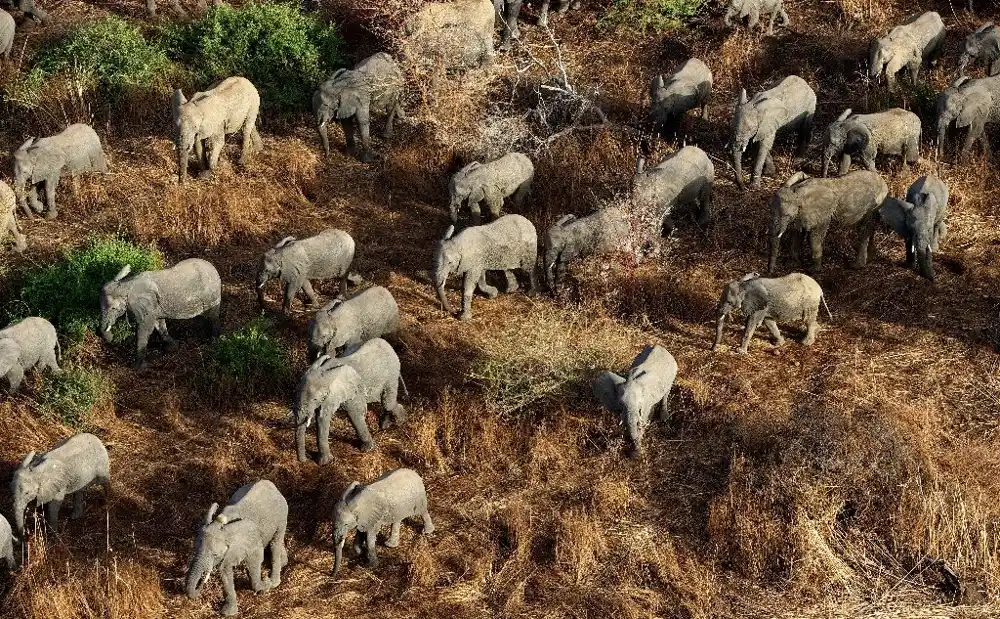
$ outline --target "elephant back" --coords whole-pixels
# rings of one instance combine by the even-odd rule
[[[158,271],[145,272],[136,278],[145,277],[155,285],[157,300],[166,318],[181,319],[194,318],[221,302],[221,279],[213,264],[201,259],[193,258],[182,261],[171,267]]]
[[[426,491],[422,478],[412,469],[399,468],[384,474],[365,488],[364,494],[372,507],[372,511],[378,513],[380,523],[396,522],[415,515],[426,509]]]
[[[109,469],[109,458],[106,448],[99,438],[90,433],[81,433],[59,441],[50,451],[36,457],[28,466],[33,469],[51,466],[59,470],[62,477],[61,482],[70,493],[88,484],[98,475],[107,476]]]
[[[243,485],[231,496],[228,504],[216,515],[215,520],[224,525],[240,520],[252,521],[258,528],[265,541],[269,540],[282,525],[287,521],[288,507],[286,500],[274,484],[270,481],[265,479]]]

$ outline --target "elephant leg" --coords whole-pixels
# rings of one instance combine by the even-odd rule
[[[480,278],[485,278],[485,274],[473,271],[469,271],[464,274],[463,285],[463,295],[461,312],[459,316],[459,320],[469,320],[472,316],[471,305],[474,292],[479,282]]]
[[[354,118],[348,118],[340,121],[345,137],[347,153],[353,156],[356,154],[356,147],[354,133],[355,130],[354,125]]]
[[[843,153],[839,167],[839,175],[842,176],[848,173],[850,169],[852,159],[850,154],[846,153]]]
[[[503,25],[503,31],[501,37],[500,49],[505,50],[509,49],[513,39],[517,39],[520,35],[518,25],[518,20],[522,2],[521,0],[508,0],[504,3],[505,9],[502,21]]]
[[[797,155],[800,158],[804,158],[808,155],[808,150],[812,137],[814,122],[814,114],[807,114],[801,124],[798,136]]]
[[[138,324],[137,328],[136,339],[136,355],[135,364],[138,369],[144,368],[146,364],[146,352],[149,339],[156,325],[156,321],[149,321]]]
[[[779,7],[778,12],[779,21],[779,25],[783,27],[790,25],[790,19],[787,13],[783,7]]]
[[[359,111],[356,116],[358,123],[362,147],[362,151],[360,158],[363,163],[368,163],[374,160],[374,154],[372,150],[370,136],[370,120],[368,111]]]
[[[372,530],[367,533],[366,539],[367,562],[369,567],[373,569],[378,567],[379,563],[377,556],[376,546],[378,530]]]
[[[254,138],[257,114],[251,111],[248,115],[243,127],[242,144],[241,156],[238,163],[243,167],[247,165],[254,155],[256,150],[256,142]]]
[[[436,530],[430,515],[425,506],[423,513],[421,515],[423,522],[423,529],[422,534],[427,535],[431,534]]]
[[[70,517],[73,520],[79,519],[83,516],[85,509],[85,489],[83,488],[73,493],[73,510]]]
[[[503,198],[495,192],[492,191],[487,193],[485,201],[492,219],[496,219],[500,217],[503,205]]]
[[[772,12],[769,18],[769,23],[767,31],[767,34],[770,36],[774,35],[774,29],[776,14]]]
[[[201,170],[207,169],[207,161],[205,157],[205,151],[204,144],[202,139],[195,139],[194,146],[195,158]]]
[[[486,278],[486,274],[484,271],[477,282],[478,289],[485,294],[488,298],[493,299],[497,297],[499,293],[497,288],[488,284]]]
[[[228,563],[224,563],[220,568],[220,578],[224,587],[225,602],[220,612],[223,616],[231,616],[236,615],[238,610],[236,593],[235,591],[233,570],[234,566]]]
[[[397,100],[391,107],[382,135],[383,139],[388,140],[392,138],[394,133],[393,125],[396,117],[401,107]]]
[[[47,368],[54,374],[60,374],[62,371],[58,364],[56,353],[54,349],[50,349],[45,352],[41,363],[40,364]]]
[[[475,201],[469,200],[470,216],[470,221],[473,226],[480,225],[482,220],[481,215],[481,210],[480,203]]]
[[[366,533],[360,531],[356,531],[354,537],[352,545],[355,556],[361,557],[363,553],[363,546],[366,545],[367,535]]]
[[[761,188],[762,175],[766,162],[770,155],[770,151],[773,145],[774,137],[770,135],[759,142],[757,158],[755,164],[751,183],[751,187],[757,189]]]
[[[760,19],[759,10],[755,7],[749,10],[748,17],[748,29],[752,30],[756,27],[760,25]]]
[[[812,269],[815,273],[822,269],[823,243],[828,230],[828,225],[812,229],[809,233],[809,237],[812,261]]]
[[[310,280],[303,280],[302,286],[302,290],[308,299],[311,306],[317,306],[319,303],[319,299],[312,286]],[[342,293],[346,292],[346,289],[342,291]],[[346,283],[346,279],[342,281]],[[343,288],[347,287],[344,284]]]
[[[301,281],[296,280],[285,282],[282,311],[287,315],[291,310],[291,305],[297,293],[303,288]]]
[[[268,578],[262,578],[262,568],[265,556],[264,546],[257,546],[250,551],[246,557],[246,563],[249,574],[252,590],[255,592],[260,592],[268,590],[272,586]]]
[[[668,389],[668,392],[661,398],[660,405],[660,412],[659,416],[660,420],[664,422],[669,421],[671,414],[670,412],[669,399],[670,394]]]
[[[537,21],[537,25],[540,27],[548,27],[548,14],[550,6],[550,0],[543,0],[540,9],[539,15]]]
[[[381,424],[382,429],[387,429],[395,425],[402,425],[407,420],[405,407],[398,402],[398,385],[399,381],[393,381],[391,385],[387,386],[382,395],[382,404],[385,411]]]
[[[199,174],[199,178],[206,179],[211,178],[214,172],[218,167],[219,160],[224,146],[224,138],[213,136],[209,141],[209,148],[208,159],[205,168]]]
[[[529,178],[520,185],[512,197],[513,203],[519,207],[522,206],[531,189],[533,180]]]
[[[156,17],[156,0],[146,0],[146,4],[147,10],[149,17],[154,18]]]
[[[330,451],[329,438],[330,425],[333,411],[329,411],[324,405],[321,409],[316,419],[317,445],[320,454],[319,461],[319,465],[324,466],[328,464],[332,461],[332,456]]]
[[[767,310],[761,310],[750,314],[747,318],[745,328],[741,344],[738,350],[741,353],[746,353],[748,350],[749,344],[756,330],[764,319]]]
[[[47,209],[46,218],[52,220],[56,218],[58,214],[58,210],[56,202],[56,188],[58,184],[58,177],[54,180],[50,179],[44,182],[44,186]]]
[[[784,343],[784,339],[774,319],[770,318],[765,318],[764,323],[767,329],[769,330],[775,341],[775,346],[780,348]]]
[[[170,336],[165,319],[159,319],[156,323],[155,330],[167,346],[168,350],[174,350],[177,346],[177,342]]]
[[[288,557],[285,545],[286,524],[281,523],[275,535],[270,544],[271,558],[271,566],[270,583],[272,588],[279,586],[281,583],[281,574],[282,570],[288,563]]]
[[[875,223],[875,219],[871,213],[862,220],[857,229],[859,236],[856,257],[851,268],[860,268],[866,266],[868,259],[868,249],[876,228]]]
[[[801,343],[806,346],[810,346],[815,342],[818,331],[818,320],[817,322],[818,307],[808,318],[806,334]]]
[[[985,122],[974,122],[969,128],[962,146],[960,153],[960,160],[967,160],[974,143],[983,133],[985,126]]]
[[[714,181],[706,181],[699,194],[699,203],[700,209],[697,222],[703,226],[708,224],[711,220],[713,215],[712,210],[712,197],[714,189]]]
[[[29,200],[32,208],[35,213],[42,214],[45,210],[45,206],[38,195],[39,186],[34,184],[28,191]]]
[[[54,531],[58,531],[58,515],[62,505],[63,500],[60,497],[47,502],[45,506],[47,521],[50,528]]]
[[[369,452],[376,448],[366,420],[367,405],[359,406],[349,404],[346,407],[346,412],[349,420],[358,438],[361,442],[361,450],[364,452]]]
[[[907,64],[908,71],[913,85],[917,85],[919,76],[921,61],[917,60],[911,62]]]
[[[512,293],[517,291],[519,286],[513,270],[505,270],[504,273],[506,280],[506,293]]]
[[[5,376],[8,382],[10,392],[15,392],[19,389],[24,377],[24,371],[22,367],[18,362],[10,368]]]
[[[221,305],[217,304],[206,311],[203,316],[208,320],[212,337],[215,338],[221,334],[221,319],[220,315],[221,311]]]
[[[401,522],[392,522],[390,536],[384,543],[387,548],[394,548],[399,545],[400,539]]]
[[[339,288],[339,296],[343,299],[346,295],[348,290],[348,286],[350,278],[349,268],[343,275],[340,279]]]

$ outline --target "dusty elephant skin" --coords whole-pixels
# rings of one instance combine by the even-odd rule
[[[888,188],[884,180],[876,173],[865,170],[858,170],[836,178],[811,178],[800,172],[791,177],[771,200],[771,212],[769,273],[773,273],[776,267],[781,240],[786,231],[791,230],[796,246],[804,236],[808,236],[812,259],[812,270],[819,271],[822,267],[822,246],[826,235],[832,224],[844,227],[853,226],[857,228],[859,240],[853,267],[858,268],[867,265],[869,245],[875,231],[875,213],[888,195]]]
[[[112,327],[126,312],[136,324],[136,366],[144,366],[148,341],[154,329],[170,348],[177,345],[167,330],[166,320],[183,320],[203,316],[210,322],[213,334],[217,336],[220,330],[221,279],[215,267],[204,260],[192,258],[182,261],[167,269],[143,272],[129,277],[131,266],[124,267],[111,282],[106,283],[101,292],[101,335],[110,343]]]
[[[15,183],[14,189],[26,217],[30,219],[43,212],[43,205],[38,197],[38,191],[44,191],[47,219],[55,219],[58,213],[55,195],[60,178],[66,173],[72,176],[90,172],[108,173],[107,161],[98,136],[91,127],[85,124],[73,124],[57,135],[44,138],[29,138],[13,154]]]
[[[312,280],[340,279],[340,295],[346,295],[350,271],[355,255],[355,241],[346,231],[330,228],[317,235],[300,240],[288,236],[262,255],[256,282],[259,307],[265,307],[264,289],[269,279],[278,277],[283,290],[283,312],[287,314],[291,309],[291,304],[298,292],[303,292],[308,298],[311,305],[316,306],[319,300],[312,287]]]
[[[388,53],[379,52],[361,61],[350,70],[342,69],[337,71],[323,84],[313,97],[313,109],[317,124],[317,128],[326,156],[331,155],[327,125],[332,121],[338,121],[343,129],[348,152],[359,156],[362,161],[367,162],[374,160],[370,138],[370,119],[373,114],[387,115],[383,138],[388,139],[392,138],[394,118],[405,118],[402,102],[404,82],[404,75],[400,67]],[[356,154],[354,133],[356,124],[360,133],[362,149]]]
[[[39,454],[29,453],[14,472],[11,484],[16,532],[23,540],[25,511],[33,501],[37,508],[45,506],[48,524],[54,531],[58,530],[58,514],[63,501],[69,495],[73,495],[73,506],[72,519],[78,519],[83,515],[85,504],[85,491],[92,485],[103,485],[106,502],[110,495],[109,458],[105,447],[99,438],[91,434],[82,433],[59,441],[47,452]]]
[[[884,76],[889,87],[895,89],[897,73],[906,68],[913,84],[917,83],[921,65],[931,61],[942,49],[945,38],[945,27],[940,15],[935,12],[928,12],[910,18],[901,25],[893,28],[887,35],[872,42],[870,54],[869,77],[876,80]]]
[[[985,134],[986,125],[1000,123],[1000,75],[980,79],[960,78],[938,95],[937,103],[937,146],[939,158],[943,158],[947,147],[948,131],[953,125],[955,129],[968,129],[959,156],[963,159],[968,157],[975,142],[979,140],[988,156],[992,154],[989,139]]]
[[[913,113],[897,107],[883,112],[871,114],[853,114],[851,109],[845,110],[837,120],[830,125],[826,133],[823,157],[823,176],[827,177],[830,164],[839,157],[839,174],[844,175],[849,171],[852,157],[859,157],[867,170],[877,172],[875,162],[877,155],[891,155],[902,156],[905,172],[908,165],[917,163],[919,159],[919,149],[922,129],[920,118]]]
[[[446,69],[465,69],[478,67],[492,62],[495,56],[494,43],[494,27],[496,14],[492,0],[457,0],[453,2],[435,2],[424,4],[419,11],[408,19],[404,26],[404,52],[407,57],[418,60],[429,66],[441,65]]]
[[[185,589],[189,598],[197,600],[213,571],[218,570],[224,588],[225,602],[220,612],[227,617],[238,613],[234,579],[234,568],[243,562],[248,567],[252,590],[259,593],[280,586],[282,569],[289,562],[284,540],[287,525],[288,507],[286,500],[272,482],[263,479],[240,487],[231,497],[228,504],[219,512],[217,503],[212,504],[198,533],[194,550],[187,573]],[[266,577],[261,574],[265,556],[265,547],[269,547],[271,558],[270,575]]]
[[[993,76],[1000,73],[1000,30],[991,22],[988,22],[966,37],[963,52],[960,58],[959,71],[960,76],[965,76],[966,70],[970,64],[981,64],[987,68],[987,76]]]
[[[7,570],[12,571],[16,569],[20,566],[20,552],[15,554],[15,545],[20,543],[18,539],[14,536],[10,524],[4,516],[0,513],[0,563],[4,564]]]
[[[472,225],[481,224],[481,203],[485,203],[490,214],[493,219],[500,217],[505,198],[512,197],[515,204],[519,206],[530,191],[534,175],[534,166],[527,156],[513,151],[494,161],[484,163],[476,162],[470,163],[454,174],[449,184],[450,206],[450,215],[453,223],[457,223],[459,210],[463,204],[468,204],[471,214]]]
[[[16,216],[17,199],[14,190],[4,182],[0,181],[0,248],[6,243],[8,235],[12,238],[15,249],[19,253],[24,251],[27,247],[26,237],[20,231]]]
[[[567,266],[572,261],[590,256],[628,250],[630,229],[622,208],[608,207],[582,218],[578,218],[573,215],[565,215],[546,231],[544,264],[547,285],[551,291],[555,291],[564,277]]]
[[[501,18],[502,32],[500,50],[510,49],[512,39],[518,39],[520,35],[518,20],[523,0],[493,0],[494,9],[497,16]],[[538,26],[544,28],[548,26],[548,16],[551,0],[542,0],[537,21]],[[556,12],[564,13],[571,9],[578,10],[581,5],[580,0],[556,0]]]
[[[298,460],[303,463],[308,460],[306,449],[306,435],[309,425],[316,420],[317,444],[320,454],[319,465],[327,465],[332,459],[329,447],[329,426],[334,415],[343,408],[361,443],[361,451],[366,452],[374,449],[374,443],[366,421],[367,403],[361,389],[362,379],[351,365],[333,366],[328,355],[323,355],[313,363],[303,376],[297,388],[296,402],[292,414],[296,427],[295,441]],[[315,419],[317,410],[320,418]]]
[[[396,548],[400,541],[401,522],[409,518],[421,518],[423,522],[422,534],[427,535],[434,533],[435,528],[428,511],[428,500],[423,481],[417,473],[409,469],[401,468],[386,473],[370,484],[364,485],[356,481],[352,482],[342,495],[333,510],[333,541],[335,545],[334,574],[342,567],[344,545],[351,532],[356,531],[353,544],[356,554],[361,555],[364,543],[369,568],[378,568],[378,560],[376,549],[377,537],[381,529],[387,526],[391,527],[390,537],[385,541],[385,547]]]
[[[661,74],[653,78],[649,88],[650,104],[650,118],[657,133],[664,139],[670,139],[679,132],[682,119],[688,111],[700,108],[702,120],[709,120],[708,102],[711,96],[713,84],[712,73],[706,64],[699,59],[693,58],[685,62],[675,73],[665,76]]]
[[[798,156],[803,157],[810,141],[816,105],[816,95],[810,86],[799,77],[794,75],[785,78],[774,88],[756,94],[752,99],[748,99],[746,90],[742,89],[734,113],[731,152],[737,186],[744,188],[742,161],[743,155],[751,144],[757,143],[757,156],[752,174],[751,187],[759,189],[763,173],[774,174],[775,168],[770,152],[779,132],[793,131],[798,133]]]
[[[506,292],[515,292],[519,287],[513,270],[520,270],[528,275],[530,282],[530,294],[536,291],[535,269],[537,260],[537,235],[533,224],[521,215],[504,215],[490,224],[469,227],[454,236],[454,226],[449,227],[437,250],[432,271],[432,279],[443,311],[453,315],[453,309],[448,301],[445,288],[448,279],[452,274],[463,277],[463,297],[460,320],[469,320],[472,316],[471,305],[473,293],[477,288],[490,298],[495,298],[500,292],[486,282],[486,272],[493,270],[504,271],[507,285]]]
[[[60,349],[55,328],[46,319],[38,317],[29,317],[0,330],[0,376],[6,379],[11,393],[17,391],[26,372],[32,369],[48,369],[54,373],[62,372],[58,365]]]
[[[937,252],[947,233],[947,222],[949,191],[947,185],[936,176],[922,176],[909,187],[905,200],[887,198],[879,212],[882,220],[904,239],[906,254],[906,268],[916,267],[921,275],[932,282],[936,279],[933,267],[933,253]]]
[[[748,28],[753,29],[759,25],[763,30],[763,25],[760,19],[763,14],[769,16],[769,24],[767,30],[767,35],[773,35],[775,22],[779,21],[778,25],[784,27],[790,25],[790,19],[783,5],[783,0],[729,0],[723,23],[728,27],[732,27],[734,22],[746,20]]]
[[[40,7],[37,4],[34,0],[18,0],[18,9],[35,22],[41,24],[45,24],[51,21],[50,15]]]
[[[808,327],[802,344],[808,346],[814,343],[818,329],[817,320],[820,304],[825,302],[822,291],[818,283],[809,276],[799,273],[793,273],[780,278],[763,278],[755,274],[748,274],[741,279],[729,282],[723,290],[717,306],[717,317],[716,334],[712,349],[716,349],[722,340],[726,317],[735,310],[747,318],[739,353],[746,353],[755,331],[763,322],[775,340],[775,347],[785,343],[776,323],[802,322]]]
[[[336,357],[347,349],[359,346],[370,340],[395,333],[399,326],[399,311],[397,303],[389,290],[380,286],[373,286],[364,290],[347,300],[335,300],[327,304],[316,313],[309,325],[308,346],[309,358],[314,360],[324,353]]]
[[[0,10],[0,56],[9,61],[11,54],[16,26],[14,18],[4,10]]]
[[[715,168],[707,154],[696,146],[686,146],[654,167],[645,170],[643,159],[639,160],[632,190],[632,203],[636,211],[648,214],[646,218],[652,227],[643,234],[645,243],[656,246],[660,237],[669,235],[674,227],[673,216],[677,210],[686,205],[694,204],[698,206],[698,222],[703,226],[712,219],[712,198],[715,176]]]
[[[174,143],[177,149],[178,171],[178,182],[182,184],[186,181],[188,165],[192,149],[201,168],[199,178],[210,178],[217,167],[226,136],[238,132],[242,133],[242,152],[239,163],[245,167],[251,158],[263,149],[263,143],[256,126],[260,105],[259,93],[252,83],[241,77],[230,77],[220,82],[207,91],[195,93],[189,101],[180,89],[174,90],[173,101]]]
[[[660,421],[669,420],[669,395],[678,371],[676,360],[668,351],[658,345],[647,345],[633,361],[625,377],[609,371],[602,372],[593,380],[592,387],[599,402],[611,412],[619,416],[624,430],[624,438],[629,447],[630,458],[640,456],[642,439],[654,411],[658,406]]]
[[[189,16],[188,12],[184,9],[179,0],[168,0],[168,4],[171,10],[178,19],[182,20],[186,20]],[[209,4],[216,5],[221,0],[196,0],[196,4],[197,14],[202,14],[206,11]],[[150,17],[156,17],[157,11],[157,0],[146,0],[147,11]]]

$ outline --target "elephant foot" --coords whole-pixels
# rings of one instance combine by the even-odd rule
[[[499,291],[494,287],[490,287],[482,289],[486,295],[488,299],[495,299],[499,295]]]
[[[297,457],[299,462],[307,462],[308,458],[306,454],[304,453],[299,453]]]
[[[400,542],[400,539],[398,535],[392,536],[385,541],[384,545],[388,548],[397,548]]]
[[[205,171],[201,171],[198,175],[197,178],[203,180],[211,179],[214,173],[210,170],[203,170]]]
[[[46,219],[49,220],[55,220],[57,217],[57,212],[53,210],[50,209],[46,214]]]
[[[372,451],[376,448],[374,442],[366,442],[368,443],[363,443],[360,449],[362,452],[367,453]]]
[[[133,370],[138,371],[142,371],[148,368],[148,362],[144,359],[134,361],[132,366]]]
[[[259,587],[253,589],[257,593],[269,591],[274,586],[268,577],[262,577]]]
[[[380,428],[383,430],[387,430],[391,428],[395,425],[395,420],[392,414],[386,413],[382,418],[380,422]]]
[[[748,353],[748,347],[740,347],[736,350],[737,354],[744,355]]]
[[[548,21],[546,17],[540,17],[537,21],[537,23],[538,27],[542,27],[543,28],[548,27]]]
[[[432,524],[429,526],[425,526],[422,532],[423,535],[430,535],[434,533],[436,529],[436,527]]]
[[[784,345],[785,341],[783,338],[781,338],[774,342],[773,346],[775,347],[773,348],[779,348]]]
[[[366,149],[360,154],[359,158],[362,163],[370,163],[375,160],[375,156],[373,152],[368,149]]]
[[[333,459],[331,455],[327,454],[328,455],[323,455],[319,458],[318,463],[321,466],[325,466],[329,464]]]
[[[750,189],[757,190],[761,189],[762,185],[762,181],[760,177],[755,177],[750,184]]]
[[[220,611],[220,614],[224,616],[235,616],[238,611],[237,605],[235,602],[231,603],[227,602]]]
[[[458,319],[462,321],[468,321],[472,319],[472,315],[471,311],[463,311],[458,315]]]

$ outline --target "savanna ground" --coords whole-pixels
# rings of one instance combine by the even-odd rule
[[[183,580],[195,533],[207,507],[250,479],[269,478],[290,501],[289,565],[279,589],[254,596],[243,572],[236,585],[243,617],[852,617],[997,617],[1000,613],[1000,538],[997,322],[1000,230],[994,197],[1000,174],[982,157],[962,166],[933,158],[933,94],[948,84],[964,34],[1000,12],[990,1],[973,17],[959,1],[787,0],[792,25],[772,37],[723,30],[715,2],[684,28],[643,34],[610,30],[597,23],[604,8],[593,4],[550,21],[571,81],[608,114],[607,127],[574,131],[541,145],[523,119],[534,85],[548,78],[557,52],[526,7],[522,42],[490,69],[413,90],[392,142],[375,141],[383,158],[367,166],[343,154],[343,138],[334,130],[336,154],[324,160],[308,114],[263,118],[264,153],[246,171],[232,168],[233,142],[215,179],[176,185],[167,91],[132,105],[87,104],[9,115],[0,125],[0,168],[11,170],[10,152],[28,136],[52,133],[69,121],[93,120],[111,158],[111,175],[63,182],[59,220],[22,222],[32,247],[23,255],[4,254],[0,295],[17,298],[22,273],[97,234],[110,233],[159,248],[169,263],[197,255],[214,262],[224,279],[223,332],[235,331],[257,316],[251,281],[261,252],[282,237],[340,226],[359,242],[361,274],[393,291],[404,319],[395,343],[410,392],[408,424],[376,435],[377,451],[362,455],[345,420],[338,421],[331,438],[335,461],[326,467],[296,461],[287,415],[296,377],[305,366],[306,310],[269,327],[292,355],[290,378],[252,384],[209,381],[212,348],[197,324],[175,328],[182,346],[133,372],[126,344],[110,348],[90,333],[71,363],[100,368],[113,386],[80,426],[109,444],[114,490],[108,505],[93,491],[85,518],[31,536],[30,562],[3,586],[2,614],[12,617],[210,617],[221,600],[217,578],[197,603],[183,596]],[[880,165],[896,196],[919,174],[936,173],[951,187],[950,226],[934,286],[899,266],[903,243],[883,232],[877,236],[877,255],[864,270],[848,270],[850,232],[830,234],[821,282],[833,314],[810,349],[791,341],[778,352],[759,336],[747,356],[736,355],[734,327],[720,352],[709,352],[715,301],[725,281],[765,267],[767,202],[781,181],[799,168],[786,142],[776,148],[778,175],[757,192],[739,193],[722,154],[738,88],[758,91],[792,72],[805,78],[818,93],[817,133],[803,169],[819,174],[818,136],[844,108],[871,112],[893,104],[916,110],[925,121],[923,160],[905,177],[894,160]],[[717,221],[705,230],[686,218],[656,261],[596,260],[572,269],[570,290],[561,297],[475,299],[473,322],[461,323],[440,312],[427,277],[433,251],[447,225],[447,179],[463,162],[516,147],[530,150],[537,163],[535,191],[521,210],[542,231],[564,212],[584,213],[629,186],[637,151],[636,132],[651,76],[695,54],[716,73],[710,121],[688,118],[688,140],[709,152],[717,166]],[[438,532],[428,538],[407,527],[398,549],[380,549],[381,567],[373,572],[353,561],[333,579],[330,513],[343,487],[399,466],[415,468],[425,479]],[[661,342],[680,363],[671,421],[652,423],[642,459],[626,459],[617,422],[593,401],[588,381],[598,369],[622,370],[646,342]],[[916,10],[939,10],[948,25],[947,54],[927,76],[932,85],[889,96],[863,77],[868,40]],[[0,477],[6,479],[27,451],[43,449],[76,430],[39,411],[35,381],[0,404]],[[65,24],[110,11],[140,19],[142,3],[66,1],[52,13]],[[349,4],[326,7],[343,23],[351,62],[375,51],[379,42],[351,18]],[[28,38],[28,48],[50,34],[38,28]],[[797,268],[786,251],[782,271]],[[677,147],[660,144],[656,160]]]

